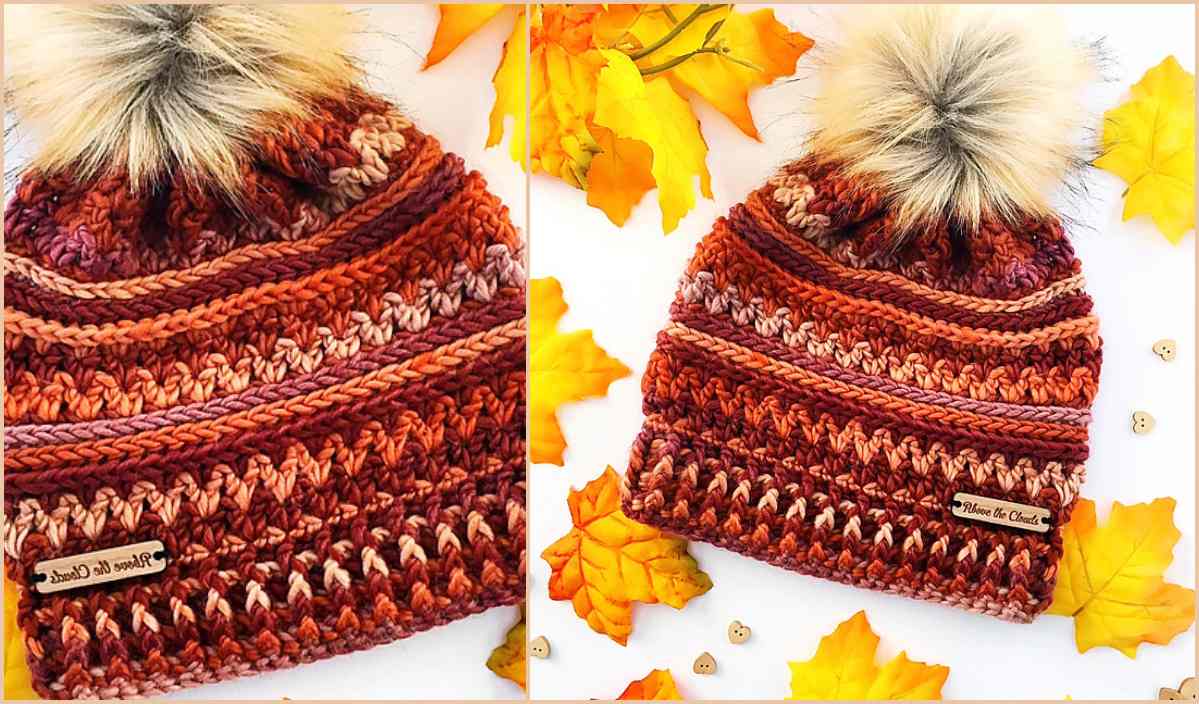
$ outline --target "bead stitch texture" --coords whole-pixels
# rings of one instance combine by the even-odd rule
[[[390,105],[367,94],[353,94],[343,102],[325,101],[314,114],[258,144],[259,159],[245,166],[245,202],[233,207],[178,178],[154,194],[136,194],[120,173],[89,183],[25,173],[7,209],[5,267],[5,445],[4,553],[7,575],[24,588],[17,610],[36,690],[47,699],[147,696],[312,661],[385,643],[497,606],[523,600],[525,561],[525,272],[523,240],[483,180]],[[29,581],[37,561],[153,539],[162,540],[170,556],[161,574],[41,596]]]
[[[971,241],[971,258],[965,266],[956,261],[944,227],[922,232],[896,250],[893,215],[877,188],[844,176],[836,164],[809,157],[787,166],[714,225],[687,267],[642,381],[646,421],[634,445],[622,489],[624,511],[636,520],[811,575],[1026,622],[1048,607],[1062,553],[1061,531],[1084,477],[1089,425],[1101,362],[1101,342],[1079,263],[1058,221],[1034,218],[1015,228],[987,221]],[[950,501],[960,491],[1049,508],[1054,528],[1042,535],[953,517]]]

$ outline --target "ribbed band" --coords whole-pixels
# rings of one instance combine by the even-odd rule
[[[895,249],[885,199],[814,160],[792,164],[719,221],[700,244],[686,272],[643,379],[645,425],[633,448],[624,488],[624,511],[635,519],[803,573],[1024,621],[1048,607],[1062,550],[1060,530],[1079,491],[1088,450],[1087,429],[1100,366],[1101,345],[1078,263],[1057,222],[1030,223],[1024,232],[990,224],[975,240],[969,265],[955,264],[942,230]],[[951,498],[959,491],[1049,508],[1054,528],[1045,535],[965,520],[951,515]]]
[[[9,577],[24,587],[18,613],[36,689],[47,698],[106,698],[148,695],[302,663],[387,642],[523,597],[525,532],[525,279],[522,240],[484,181],[388,105],[360,97],[264,145],[240,210],[202,197],[181,181],[159,194],[133,195],[119,176],[88,186],[26,175],[7,213],[4,561]],[[154,539],[164,542],[170,559],[164,573],[46,595],[29,587],[37,561]]]

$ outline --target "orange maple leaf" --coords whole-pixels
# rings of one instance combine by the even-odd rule
[[[624,646],[632,630],[632,602],[663,603],[680,609],[692,598],[710,590],[712,582],[687,552],[687,542],[630,519],[620,511],[620,478],[610,466],[601,476],[587,484],[582,491],[571,490],[568,499],[573,525],[571,531],[547,548],[541,556],[552,568],[548,594],[555,600],[571,600],[577,615],[592,628]]]
[[[678,700],[682,699],[669,669],[663,670],[654,669],[642,679],[631,682],[617,699],[646,701],[655,700]]]

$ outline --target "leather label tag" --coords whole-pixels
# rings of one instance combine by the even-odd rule
[[[965,519],[981,521],[1003,526],[1042,533],[1050,531],[1050,509],[1007,501],[999,499],[959,492],[954,495],[951,505],[953,515]]]
[[[167,556],[162,541],[155,540],[111,548],[39,562],[35,565],[31,581],[38,592],[45,594],[158,573],[164,570],[167,564]]]

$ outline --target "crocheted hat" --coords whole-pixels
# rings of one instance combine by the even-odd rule
[[[36,689],[45,698],[146,696],[300,663],[385,643],[523,597],[525,529],[525,283],[522,239],[483,180],[386,101],[355,86],[356,73],[342,52],[352,30],[350,13],[337,6],[28,6],[8,19],[10,87],[19,117],[44,138],[7,208],[5,227],[4,559],[7,576],[20,587],[18,616]],[[152,542],[165,570],[116,581],[95,581],[105,571],[94,551]],[[78,557],[84,568],[50,569],[44,561]],[[87,570],[93,581],[62,592],[45,588],[78,579]],[[145,564],[112,559],[111,570]]]
[[[1100,368],[1101,346],[1077,257],[1043,194],[1082,159],[1074,142],[1080,81],[1088,75],[1091,49],[1069,45],[1059,27],[966,8],[907,6],[853,15],[845,44],[832,50],[822,69],[816,129],[808,155],[788,165],[717,222],[690,261],[643,380],[645,423],[632,451],[624,488],[624,511],[638,520],[799,572],[1027,622],[1049,606],[1062,550],[1061,529],[1078,494],[1088,452],[1088,426]]]

